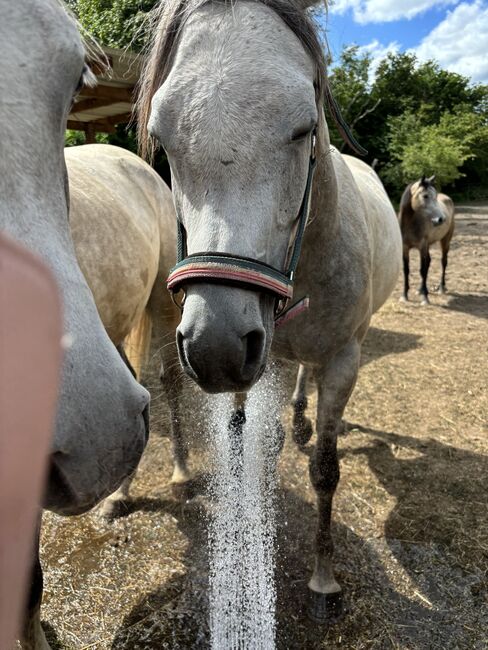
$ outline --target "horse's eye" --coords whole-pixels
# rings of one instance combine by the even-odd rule
[[[292,142],[296,142],[302,140],[306,137],[310,135],[315,126],[314,124],[304,127],[303,126],[298,128],[293,132],[291,136],[291,140]]]
[[[88,66],[84,65],[81,75],[76,86],[74,94],[78,94],[82,89],[84,85],[85,81],[85,76],[87,71],[87,67]]]

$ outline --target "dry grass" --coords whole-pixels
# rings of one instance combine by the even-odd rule
[[[283,649],[478,649],[487,648],[488,486],[488,395],[486,389],[488,322],[488,207],[462,211],[452,249],[447,283],[452,293],[444,297],[432,294],[432,307],[422,309],[414,295],[411,305],[399,304],[400,288],[376,317],[364,348],[361,376],[346,413],[350,431],[340,442],[342,475],[335,502],[336,569],[347,594],[349,614],[340,624],[326,631],[307,622],[302,610],[306,580],[311,569],[315,498],[309,484],[307,467],[310,448],[301,451],[288,439],[281,460],[281,508],[278,555],[278,648]],[[49,635],[58,648],[107,650],[207,648],[205,528],[202,499],[184,502],[175,498],[168,486],[171,469],[168,439],[154,434],[133,489],[135,499],[123,516],[107,526],[92,514],[66,521],[51,514],[45,516],[42,555],[47,574],[43,619],[53,626]],[[160,399],[153,412],[153,428],[164,435],[167,430],[167,414]],[[440,263],[436,250],[431,271],[432,282],[438,278]],[[205,467],[205,454],[198,450],[193,456],[194,466]]]

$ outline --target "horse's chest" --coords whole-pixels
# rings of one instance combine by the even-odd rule
[[[405,243],[411,246],[416,246],[428,235],[428,228],[425,219],[419,215],[415,214],[409,219],[407,223],[402,223],[402,234],[404,243]]]

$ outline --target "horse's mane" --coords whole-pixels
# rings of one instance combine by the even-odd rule
[[[399,210],[399,217],[403,216],[407,211],[412,209],[411,206],[411,188],[413,183],[408,184],[403,193],[400,201]]]
[[[170,72],[179,37],[186,21],[198,10],[210,2],[215,2],[231,8],[237,0],[161,0],[152,12],[150,29],[152,33],[145,62],[141,76],[137,102],[139,151],[143,157],[151,159],[155,148],[154,142],[147,132],[147,126],[151,110],[151,100]],[[330,102],[332,98],[328,89],[326,74],[326,63],[316,26],[306,10],[295,0],[253,0],[273,10],[296,35],[316,65],[315,83],[317,104],[321,106],[324,96]]]

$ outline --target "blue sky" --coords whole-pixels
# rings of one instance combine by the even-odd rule
[[[327,26],[328,38],[333,57],[337,59],[343,46],[354,43],[370,53],[376,64],[388,51],[414,51],[421,60],[434,58],[445,68],[469,77],[475,82],[488,83],[488,0],[336,0],[330,4]]]

